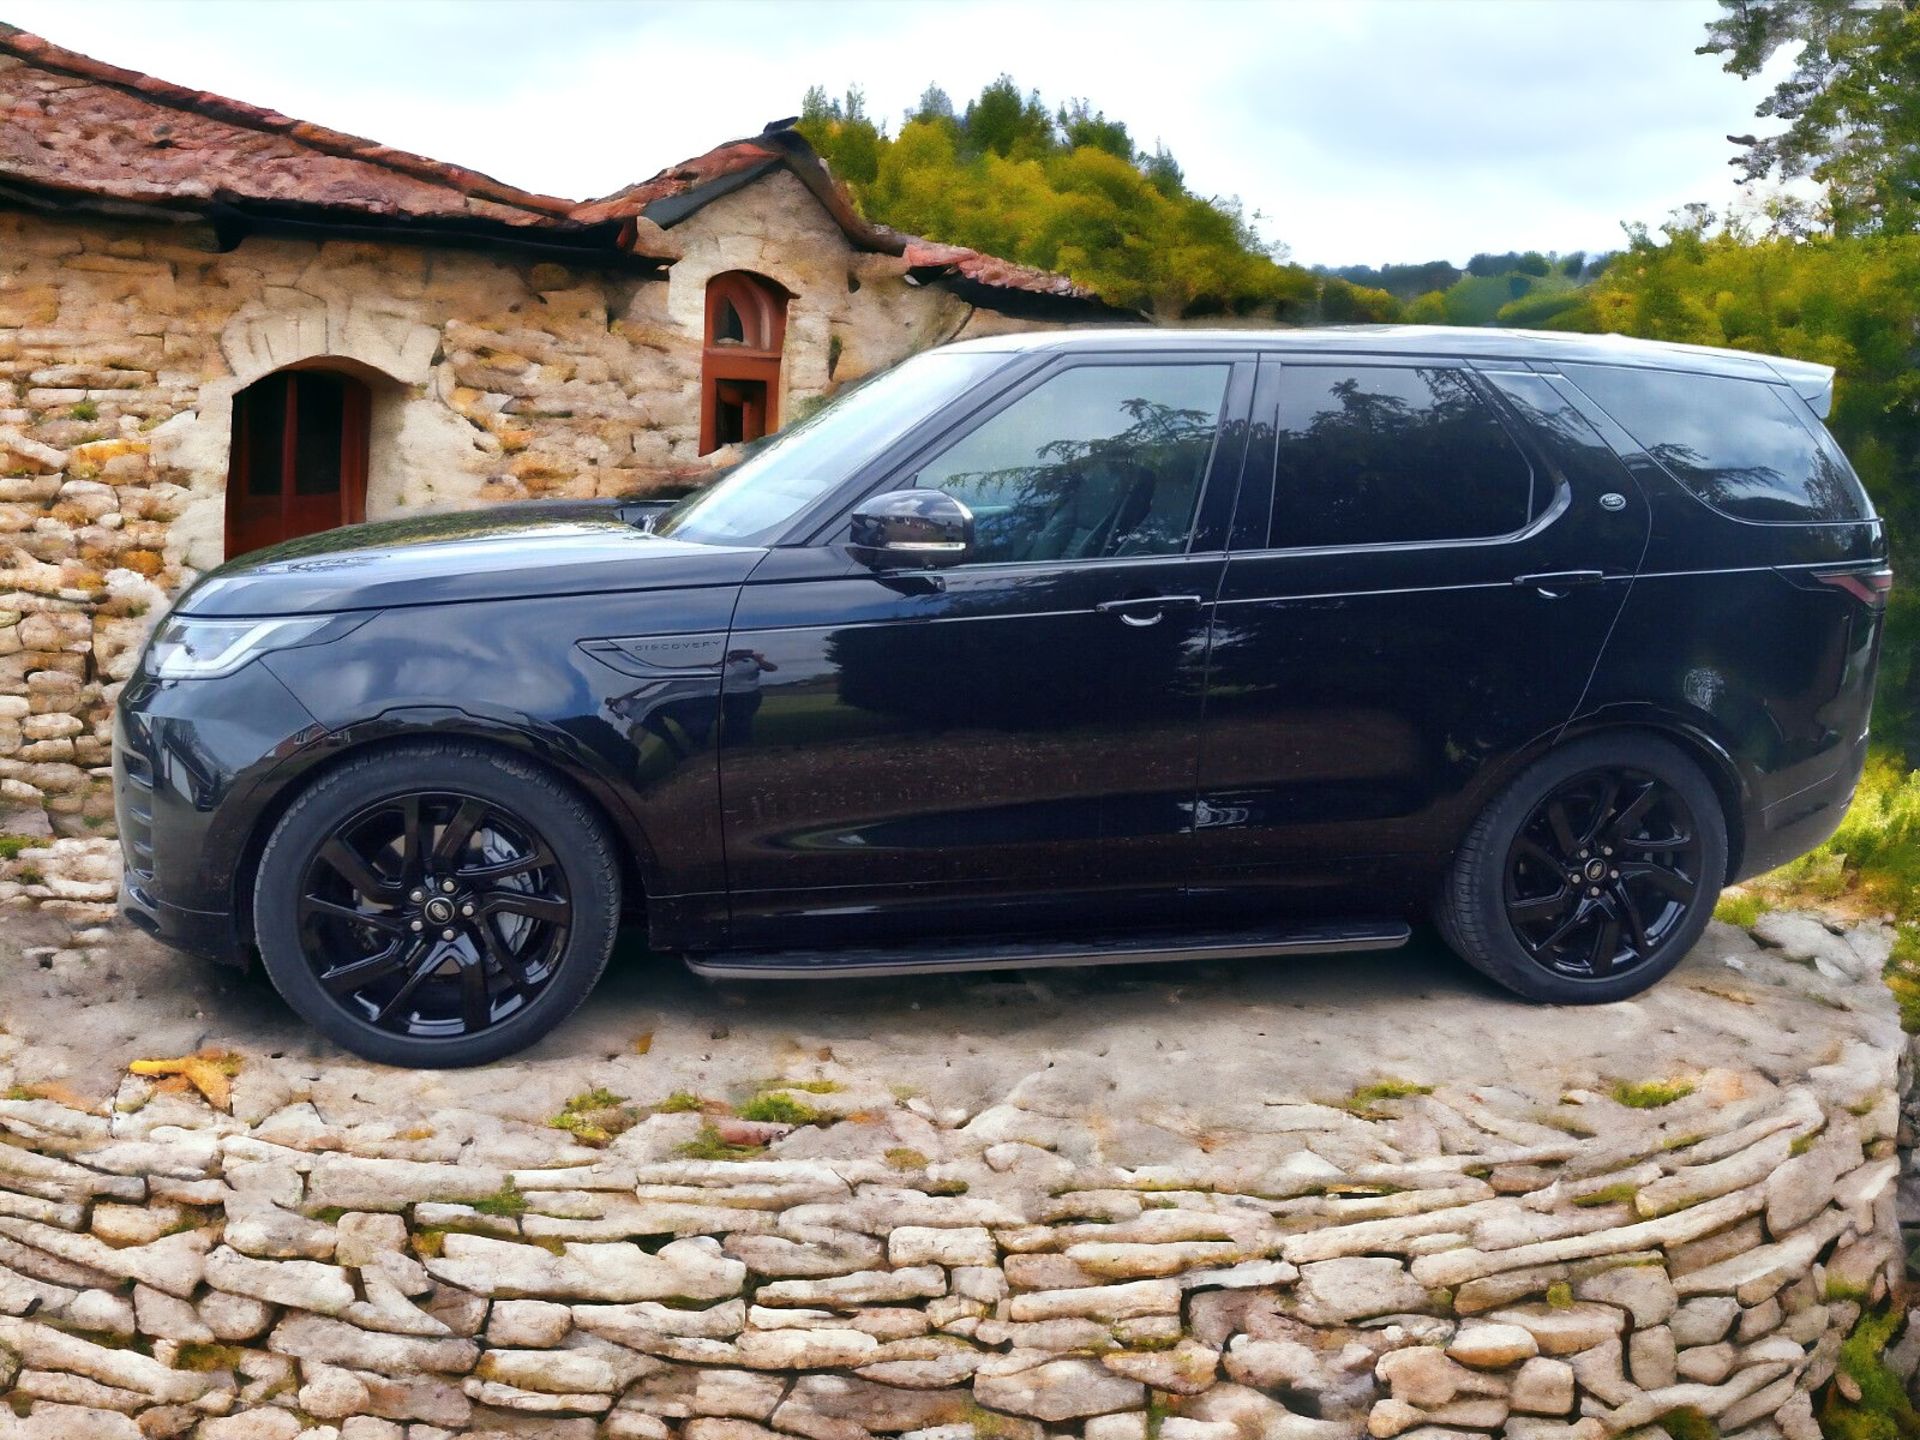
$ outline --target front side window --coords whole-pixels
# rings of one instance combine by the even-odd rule
[[[1870,517],[1870,506],[1856,478],[1830,441],[1795,413],[1800,402],[1781,385],[1732,377],[1596,365],[1566,365],[1563,372],[1623,427],[1667,472],[1702,501],[1730,516],[1751,521],[1801,523],[1860,520]]]
[[[1220,419],[1231,367],[1225,364],[1085,365],[1063,371],[1022,396],[919,468],[914,485],[953,494],[974,512],[977,562],[988,563],[1070,560],[1177,553],[1186,547]]]
[[[1533,505],[1533,476],[1528,462],[1463,372],[1445,367],[1354,367],[1288,365],[1284,371],[1276,427],[1276,485],[1269,539],[1271,549],[1412,543],[1498,537],[1525,526]]]
[[[851,387],[808,418],[784,430],[714,484],[681,500],[656,521],[653,532],[699,543],[753,544],[770,542],[813,502],[821,499],[913,427],[961,399],[1005,364],[1008,357],[999,352],[935,351],[914,358]]]

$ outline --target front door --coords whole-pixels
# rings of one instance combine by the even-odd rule
[[[1415,857],[1444,856],[1486,798],[1479,785],[1485,766],[1548,737],[1573,716],[1645,548],[1648,508],[1625,468],[1546,375],[1491,372],[1447,364],[1275,363],[1263,359],[1255,405],[1255,439],[1214,625],[1196,835],[1203,889],[1272,907],[1362,914],[1420,903],[1433,876],[1420,874]]]
[[[728,647],[723,684],[721,789],[735,945],[796,945],[864,923],[872,937],[1104,923],[1172,907],[1189,875],[1192,805],[1208,630],[1244,442],[1244,425],[1222,423],[1244,411],[1253,365],[1234,356],[1075,358],[1039,373],[971,428],[902,463],[877,488],[941,488],[975,512],[977,545],[969,562],[940,572],[873,573],[849,558],[843,526],[821,545],[775,551],[743,590]]]

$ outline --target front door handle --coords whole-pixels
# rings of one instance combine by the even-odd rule
[[[1097,603],[1093,608],[1100,614],[1116,614],[1123,623],[1136,627],[1144,627],[1158,623],[1167,609],[1198,606],[1204,603],[1202,596],[1189,594],[1170,595],[1142,595]]]
[[[1558,598],[1573,589],[1603,583],[1606,578],[1605,572],[1598,570],[1569,570],[1570,571],[1532,573],[1515,576],[1513,583],[1517,586],[1535,589],[1549,598]]]

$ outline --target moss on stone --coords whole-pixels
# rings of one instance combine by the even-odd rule
[[[472,1202],[471,1208],[479,1214],[504,1218],[518,1218],[528,1210],[528,1201],[510,1178],[496,1194]]]
[[[1714,1421],[1696,1407],[1684,1406],[1669,1411],[1656,1419],[1654,1424],[1673,1440],[1719,1440],[1720,1432]]]
[[[1849,1400],[1838,1384],[1829,1387],[1819,1414],[1820,1427],[1827,1440],[1920,1440],[1920,1416],[1900,1381],[1886,1363],[1885,1350],[1898,1333],[1904,1318],[1901,1308],[1894,1305],[1880,1311],[1863,1313],[1839,1351],[1838,1368],[1858,1389],[1859,1399]]]
[[[1632,1202],[1638,1193],[1638,1185],[1622,1181],[1576,1197],[1570,1202],[1577,1208],[1595,1208],[1612,1204]]]
[[[1672,1104],[1692,1094],[1695,1088],[1692,1082],[1683,1080],[1655,1081],[1619,1081],[1612,1087],[1611,1095],[1617,1103],[1632,1109],[1656,1109]]]

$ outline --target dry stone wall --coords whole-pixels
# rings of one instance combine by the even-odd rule
[[[1885,937],[1869,930],[1819,962],[1744,951],[1690,983],[1716,1007],[1716,1053],[1686,1075],[1600,1088],[1557,1081],[1547,1054],[1534,1084],[1383,1081],[1342,1096],[1259,1095],[1255,1120],[1162,1162],[1119,1163],[1099,1069],[1045,1068],[991,1104],[945,1108],[820,1054],[736,1108],[668,1088],[674,1071],[635,1057],[591,1073],[655,1080],[635,1097],[583,1092],[544,1125],[504,1121],[461,1102],[460,1080],[261,1057],[213,1057],[128,1078],[98,1110],[15,1069],[29,1042],[1,1035],[0,1252],[0,1438],[198,1436],[202,1440],[417,1440],[510,1435],[575,1440],[862,1440],[867,1437],[1165,1440],[1605,1440],[1693,1410],[1729,1436],[1816,1440],[1813,1405],[1863,1307],[1887,1304],[1901,1268],[1894,1204],[1906,1044],[1867,953]],[[552,1083],[550,1068],[508,1067],[480,1079],[502,1094]],[[1720,1054],[1743,1023],[1756,1038],[1750,1061]]]

